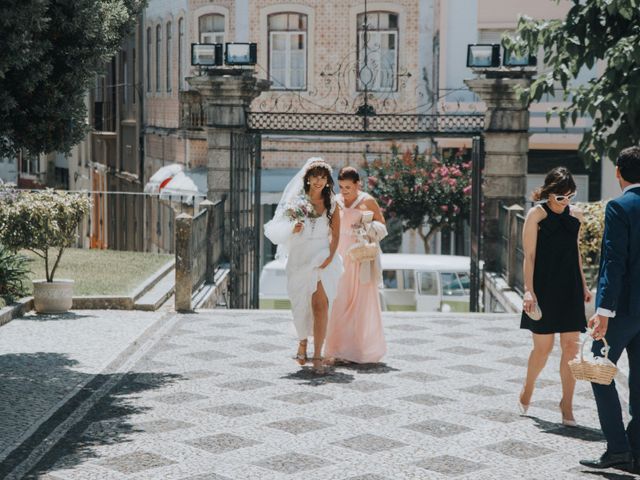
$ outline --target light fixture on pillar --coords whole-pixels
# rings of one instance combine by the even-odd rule
[[[223,44],[207,44],[193,43],[191,46],[191,66],[208,67],[223,66]]]
[[[225,64],[231,66],[255,65],[257,62],[257,43],[226,43],[225,54]]]
[[[503,65],[506,67],[535,67],[537,64],[537,58],[534,56],[529,54],[528,52],[523,54],[517,54],[512,50],[504,48]]]
[[[472,68],[496,68],[500,66],[500,45],[496,44],[469,44],[467,51],[467,67]]]

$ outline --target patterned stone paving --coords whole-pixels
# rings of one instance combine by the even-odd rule
[[[389,352],[383,364],[337,366],[327,376],[318,376],[291,360],[297,346],[289,312],[205,311],[162,320],[167,330],[131,363],[105,394],[71,407],[68,415],[86,407],[66,428],[53,431],[37,445],[45,454],[25,478],[85,480],[97,479],[256,480],[286,479],[327,480],[482,479],[561,479],[595,478],[594,473],[578,465],[578,459],[600,455],[603,445],[589,384],[579,383],[574,404],[580,428],[560,426],[557,406],[560,396],[557,355],[551,358],[541,378],[528,417],[517,415],[516,400],[525,371],[530,339],[518,327],[518,316],[396,313],[384,315]],[[604,478],[621,479],[633,478],[624,472],[607,471]],[[28,407],[13,414],[29,416]],[[65,367],[73,372],[73,362]]]

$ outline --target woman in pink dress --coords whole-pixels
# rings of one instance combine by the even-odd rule
[[[344,262],[344,273],[340,279],[329,321],[324,354],[335,361],[345,361],[359,363],[378,363],[386,353],[386,344],[383,332],[378,285],[381,283],[380,249],[375,260],[360,262],[351,258],[348,252],[349,248],[360,241],[355,231],[359,227],[364,228],[369,241],[377,243],[387,234],[384,218],[376,201],[372,196],[360,190],[360,178],[357,170],[352,167],[344,167],[339,173],[338,180],[341,193],[336,197],[340,207],[341,227],[338,251]]]

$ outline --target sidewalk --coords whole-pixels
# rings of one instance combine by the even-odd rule
[[[235,479],[382,480],[463,478],[468,479],[506,479],[593,478],[593,473],[577,464],[580,458],[598,456],[604,448],[589,384],[579,382],[574,408],[580,428],[561,427],[557,406],[560,396],[557,348],[543,374],[528,418],[516,415],[517,394],[524,376],[530,340],[527,332],[519,331],[516,315],[384,314],[389,353],[383,365],[338,368],[328,377],[317,377],[291,360],[296,344],[289,312],[228,311],[216,310],[187,315],[131,312],[77,312],[64,320],[20,319],[0,329],[0,366],[4,378],[0,401],[2,427],[0,477],[59,479]],[[29,438],[27,428],[46,412],[58,411]],[[23,446],[6,458],[6,453],[19,439]],[[610,471],[610,475],[633,478],[623,472]]]

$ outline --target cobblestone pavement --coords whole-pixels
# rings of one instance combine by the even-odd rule
[[[296,343],[289,312],[249,312],[216,310],[187,315],[156,315],[155,323],[137,311],[132,317],[117,318],[122,312],[112,312],[111,326],[88,328],[83,338],[53,338],[65,332],[51,327],[41,349],[20,349],[20,341],[15,337],[13,351],[6,352],[9,325],[0,329],[0,361],[5,379],[10,379],[16,356],[27,358],[17,385],[3,380],[1,398],[7,403],[12,389],[16,390],[13,406],[0,404],[1,421],[18,431],[32,421],[30,436],[23,430],[21,447],[7,454],[8,444],[17,440],[17,434],[1,445],[6,449],[0,464],[0,478],[90,479],[181,479],[198,480],[257,479],[356,480],[451,479],[559,479],[592,478],[625,479],[634,477],[621,471],[594,472],[577,464],[580,458],[599,456],[604,448],[589,384],[579,382],[575,402],[575,412],[580,428],[561,427],[558,406],[560,395],[557,348],[541,377],[528,418],[517,415],[516,403],[529,351],[529,335],[518,329],[518,319],[514,315],[388,314],[384,316],[389,352],[383,364],[337,367],[330,375],[319,377],[292,361]],[[47,422],[35,426],[55,406],[59,407]],[[109,331],[104,348],[96,348],[104,331]],[[61,406],[72,387],[84,386]],[[41,397],[54,397],[38,408]],[[50,389],[56,377],[62,386]],[[97,376],[95,370],[106,365]],[[92,365],[84,370],[77,365]]]

